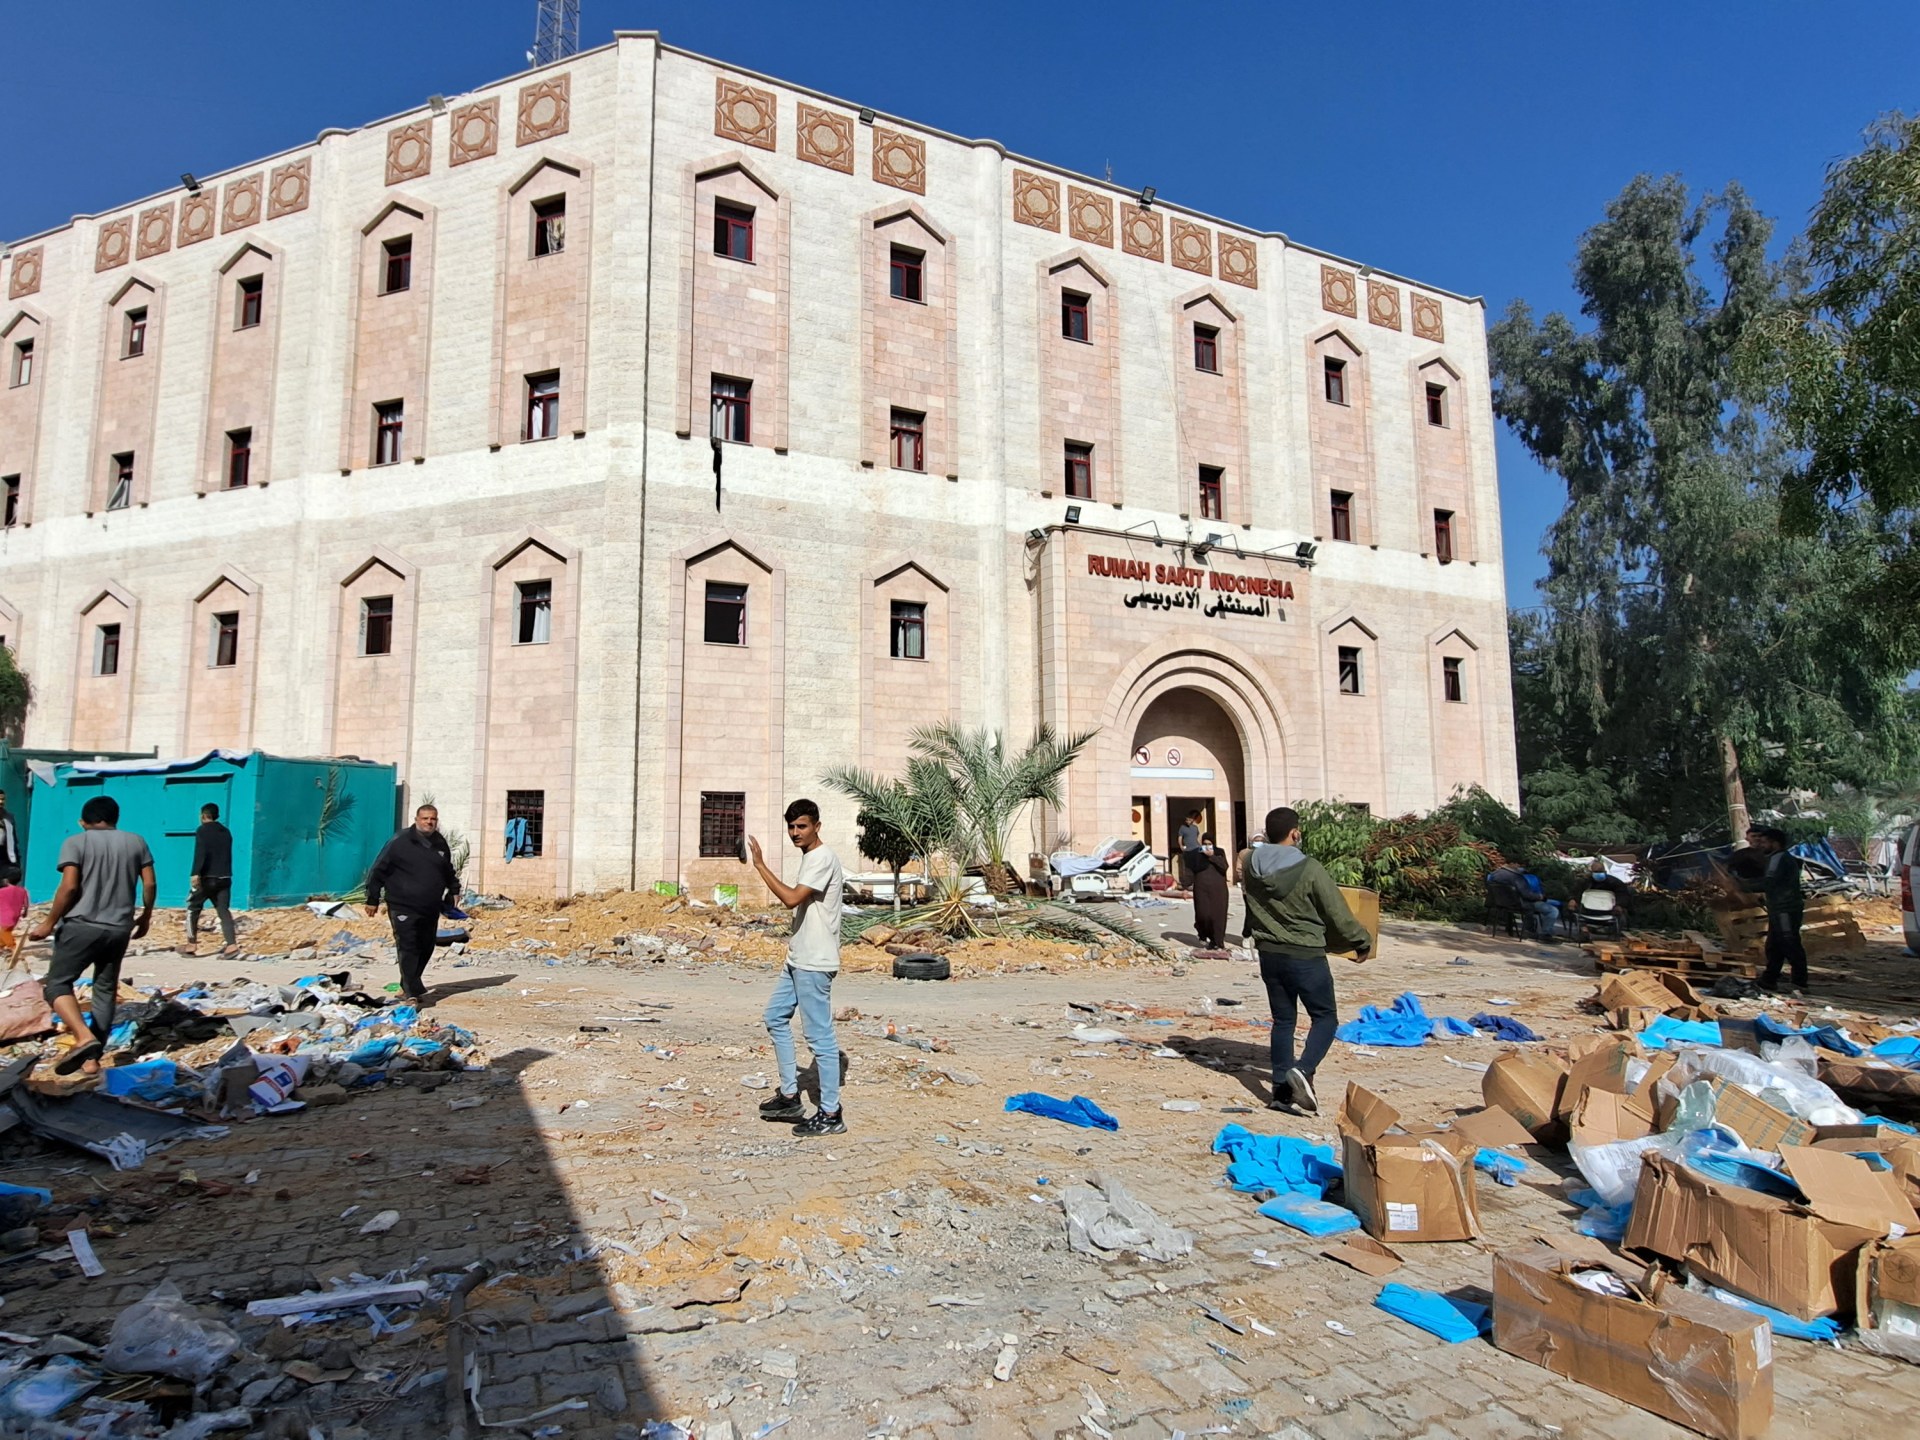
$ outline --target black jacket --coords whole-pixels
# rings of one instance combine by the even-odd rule
[[[437,913],[443,902],[457,901],[460,885],[452,863],[449,844],[439,831],[428,834],[410,825],[394,836],[383,848],[370,869],[366,881],[366,904],[379,905],[384,897],[390,907],[421,913]]]
[[[233,837],[229,829],[216,820],[200,824],[195,835],[195,845],[190,874],[203,880],[216,879],[231,879],[233,875],[232,851]]]

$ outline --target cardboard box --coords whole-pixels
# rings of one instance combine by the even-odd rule
[[[1842,1099],[1874,1109],[1883,1109],[1887,1101],[1907,1102],[1910,1108],[1920,1107],[1920,1071],[1877,1062],[1833,1056],[1823,1051],[1819,1058],[1819,1078],[1840,1094]]]
[[[1342,1141],[1346,1206],[1359,1216],[1367,1235],[1393,1242],[1467,1240],[1479,1236],[1473,1158],[1477,1147],[1469,1137],[1440,1127],[1403,1125],[1398,1111],[1374,1093],[1350,1083],[1337,1121]]]
[[[1368,932],[1370,943],[1369,957],[1378,955],[1381,914],[1380,894],[1375,890],[1359,887],[1339,886],[1339,891],[1359,925]],[[1328,950],[1328,954],[1335,958],[1358,959],[1357,952]]]
[[[1493,1341],[1500,1349],[1718,1440],[1752,1440],[1767,1431],[1773,1412],[1772,1331],[1764,1317],[1682,1289],[1655,1271],[1644,1274],[1611,1260],[1578,1258],[1538,1244],[1494,1256]],[[1579,1276],[1611,1276],[1627,1294],[1602,1294],[1579,1283]]]
[[[1852,1308],[1858,1255],[1865,1246],[1887,1234],[1893,1223],[1920,1230],[1920,1225],[1893,1175],[1875,1171],[1850,1154],[1789,1146],[1781,1152],[1788,1172],[1808,1199],[1802,1204],[1715,1180],[1665,1156],[1650,1153],[1644,1161],[1623,1247],[1685,1263],[1697,1276],[1807,1321]]]
[[[1590,1088],[1582,1096],[1571,1117],[1572,1142],[1581,1145],[1599,1145],[1646,1137],[1654,1132],[1654,1119],[1651,1109],[1636,1098]]]
[[[1589,1089],[1623,1095],[1628,1092],[1627,1064],[1640,1055],[1639,1043],[1630,1036],[1595,1035],[1570,1046],[1570,1065],[1556,1105],[1556,1119],[1568,1120]]]
[[[1868,1349],[1920,1364],[1920,1236],[1909,1236],[1896,1240],[1875,1242],[1862,1252],[1858,1265],[1856,1324],[1860,1342]]]
[[[1515,1049],[1502,1053],[1489,1066],[1482,1079],[1482,1095],[1486,1105],[1507,1110],[1540,1144],[1565,1144],[1567,1128],[1557,1116],[1559,1102],[1568,1071],[1566,1064],[1537,1051],[1530,1053]]]

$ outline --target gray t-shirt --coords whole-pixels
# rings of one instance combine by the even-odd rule
[[[823,843],[803,855],[794,883],[817,892],[817,897],[804,901],[794,910],[787,962],[795,969],[831,973],[840,969],[840,933],[844,880],[843,867],[835,854]]]
[[[154,864],[146,841],[136,833],[114,829],[88,829],[66,837],[59,852],[58,869],[77,868],[82,894],[64,917],[107,927],[131,929],[136,911],[136,896],[141,870]]]

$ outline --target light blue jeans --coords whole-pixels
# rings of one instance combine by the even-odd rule
[[[791,1020],[797,1009],[803,1019],[806,1039],[819,1071],[819,1103],[822,1111],[840,1111],[841,1057],[833,1022],[830,994],[834,973],[796,969],[786,965],[765,1010],[764,1021],[774,1047],[780,1074],[780,1089],[783,1094],[798,1093],[798,1074]]]

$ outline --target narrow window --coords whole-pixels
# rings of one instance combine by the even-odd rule
[[[1064,482],[1066,495],[1075,498],[1092,498],[1092,465],[1093,447],[1089,444],[1068,441],[1065,445],[1064,458]]]
[[[32,379],[34,344],[33,339],[24,339],[15,343],[10,384],[16,387],[28,385]]]
[[[124,358],[134,358],[144,355],[146,342],[148,311],[144,306],[126,311],[123,352]]]
[[[1443,657],[1443,690],[1445,701],[1455,703],[1464,703],[1463,660],[1457,657]]]
[[[1450,563],[1454,559],[1453,539],[1454,512],[1443,510],[1434,510],[1434,541],[1436,558],[1443,564]]]
[[[1218,352],[1218,328],[1196,324],[1194,328],[1194,365],[1197,370],[1212,373],[1219,373]]]
[[[133,452],[112,455],[110,462],[110,490],[106,508],[110,511],[127,508],[131,505],[135,471],[135,456]]]
[[[566,197],[562,195],[537,202],[532,206],[533,222],[533,256],[540,257],[563,253],[565,244],[566,210]]]
[[[713,249],[716,255],[751,264],[754,258],[754,212],[751,208],[723,201],[715,203]]]
[[[1199,466],[1198,482],[1200,513],[1202,518],[1221,519],[1223,514],[1223,483],[1224,471],[1221,467]]]
[[[702,792],[700,797],[700,819],[699,852],[702,858],[737,858],[744,836],[745,792]]]
[[[404,423],[404,402],[397,400],[375,404],[376,427],[373,464],[377,466],[395,464],[402,459]]]
[[[919,602],[892,601],[891,606],[890,653],[893,658],[925,659],[925,620],[926,604]]]
[[[4,515],[3,524],[4,528],[12,528],[18,523],[22,476],[16,474],[0,478],[0,486],[4,486]]]
[[[382,293],[389,294],[410,290],[411,272],[412,242],[410,236],[400,236],[383,243],[384,265]]]
[[[1338,650],[1338,689],[1341,694],[1358,695],[1362,693],[1361,666],[1361,650],[1357,647],[1340,646]]]
[[[1330,535],[1333,540],[1350,542],[1353,538],[1352,493],[1335,490],[1331,494],[1331,514]]]
[[[234,667],[237,663],[240,616],[237,612],[218,612],[211,617],[212,635],[211,665],[217,668]]]
[[[1427,420],[1430,426],[1443,427],[1447,426],[1446,401],[1446,386],[1430,383],[1425,386],[1425,397]]]
[[[1061,321],[1063,338],[1084,342],[1090,342],[1089,295],[1065,290],[1062,294]]]
[[[890,250],[890,292],[893,298],[924,303],[924,252],[894,244]]]
[[[516,616],[515,643],[520,645],[545,644],[551,639],[552,585],[551,580],[533,580],[516,583]]]
[[[526,377],[526,409],[524,438],[529,441],[557,438],[559,428],[560,380],[558,371]]]
[[[924,435],[925,414],[896,408],[890,411],[891,468],[919,472],[925,471]]]
[[[111,676],[117,674],[120,656],[121,628],[120,624],[104,624],[96,627],[93,673],[97,676]]]
[[[249,483],[251,439],[252,433],[250,428],[243,428],[226,432],[227,452],[226,487],[230,489],[246,487]]]
[[[751,444],[751,381],[714,374],[711,378],[712,438],[743,444]]]
[[[360,654],[364,656],[384,656],[391,654],[393,630],[393,598],[389,596],[363,598],[360,609]]]
[[[1348,404],[1346,375],[1347,361],[1328,357],[1324,362],[1324,387],[1326,400],[1335,404],[1344,405]]]
[[[511,853],[513,858],[537,857],[542,854],[544,819],[544,790],[508,790],[506,794],[506,820],[517,843]]]
[[[238,316],[236,328],[251,328],[261,324],[263,307],[263,277],[256,276],[241,279],[238,283]]]
[[[707,582],[705,589],[704,623],[703,638],[709,644],[744,646],[746,642],[746,613],[748,589],[746,585],[720,582]]]

